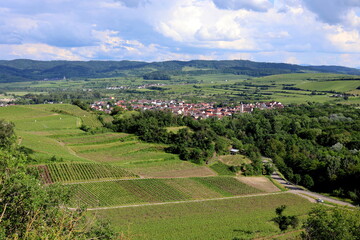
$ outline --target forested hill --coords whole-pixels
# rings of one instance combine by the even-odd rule
[[[67,78],[98,78],[105,77],[136,76],[142,76],[151,78],[165,76],[163,80],[168,80],[166,76],[177,75],[193,75],[219,73],[225,73],[254,76],[256,77],[277,74],[294,73],[311,72],[334,73],[360,75],[360,70],[358,69],[336,66],[304,66],[280,63],[269,63],[255,62],[244,60],[207,61],[203,60],[181,61],[151,62],[153,63],[134,61],[39,61],[22,59],[8,61],[0,60],[0,82],[13,82],[52,79],[61,79],[65,76]]]

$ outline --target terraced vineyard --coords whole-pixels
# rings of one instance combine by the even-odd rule
[[[64,182],[62,183],[71,182],[81,181],[104,180],[114,179],[129,178],[134,178],[138,176],[117,166],[113,166],[105,164],[87,163],[62,163],[58,164],[49,164],[45,166],[43,165],[38,168],[43,174],[43,178],[46,183],[59,182]]]
[[[247,185],[231,177],[207,177],[203,178],[185,178],[163,179],[148,179],[126,180],[122,180],[107,182],[98,182],[78,184],[75,186],[70,186],[76,188],[77,193],[72,202],[74,206],[78,204],[84,204],[90,207],[128,205],[145,203],[166,202],[214,198],[234,196],[258,193],[261,193],[262,191]]]

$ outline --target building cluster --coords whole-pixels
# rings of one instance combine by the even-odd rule
[[[175,114],[191,116],[197,119],[202,119],[215,117],[216,118],[221,118],[225,116],[230,116],[237,113],[249,113],[256,109],[267,109],[284,108],[283,104],[279,102],[271,101],[273,102],[256,103],[244,104],[242,103],[237,106],[230,106],[216,107],[214,103],[187,103],[183,101],[178,101],[172,100],[168,101],[156,100],[137,100],[129,101],[119,100],[112,106],[119,106],[125,110],[129,110],[129,108],[136,110],[136,109],[143,110],[169,110]],[[110,113],[113,107],[106,101],[99,101],[92,104],[91,107],[93,109]]]
[[[134,87],[128,86],[114,86],[106,87],[107,90],[120,90],[133,88],[142,89],[154,87],[166,86],[166,84],[163,84],[158,83],[154,84],[145,84],[138,86],[132,86]]]
[[[0,107],[4,107],[12,105],[16,105],[13,103],[15,100],[14,98],[0,98]]]

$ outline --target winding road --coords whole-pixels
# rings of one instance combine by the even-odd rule
[[[343,206],[355,207],[355,206],[349,203],[334,199],[323,195],[306,190],[289,182],[288,182],[284,179],[276,172],[275,172],[270,176],[281,185],[290,190],[288,192],[295,194],[296,194],[305,198],[306,198],[312,202],[317,202],[316,199],[321,199],[325,201]]]

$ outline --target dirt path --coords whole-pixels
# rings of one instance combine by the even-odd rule
[[[72,148],[68,146],[63,142],[59,140],[56,140],[60,146],[61,146],[67,149],[69,153],[79,158],[84,158],[78,155],[77,154]]]
[[[240,196],[226,197],[217,198],[205,199],[194,200],[178,201],[169,202],[153,203],[138,204],[132,205],[125,205],[119,206],[103,207],[91,208],[87,208],[88,211],[104,210],[113,209],[125,208],[138,207],[148,206],[165,205],[173,204],[190,203],[199,202],[214,201],[218,200],[235,199],[241,198],[260,197],[264,196],[273,195],[285,194],[288,192],[274,192],[272,193],[263,193],[244,195]],[[76,210],[76,208],[67,208],[70,210]]]

